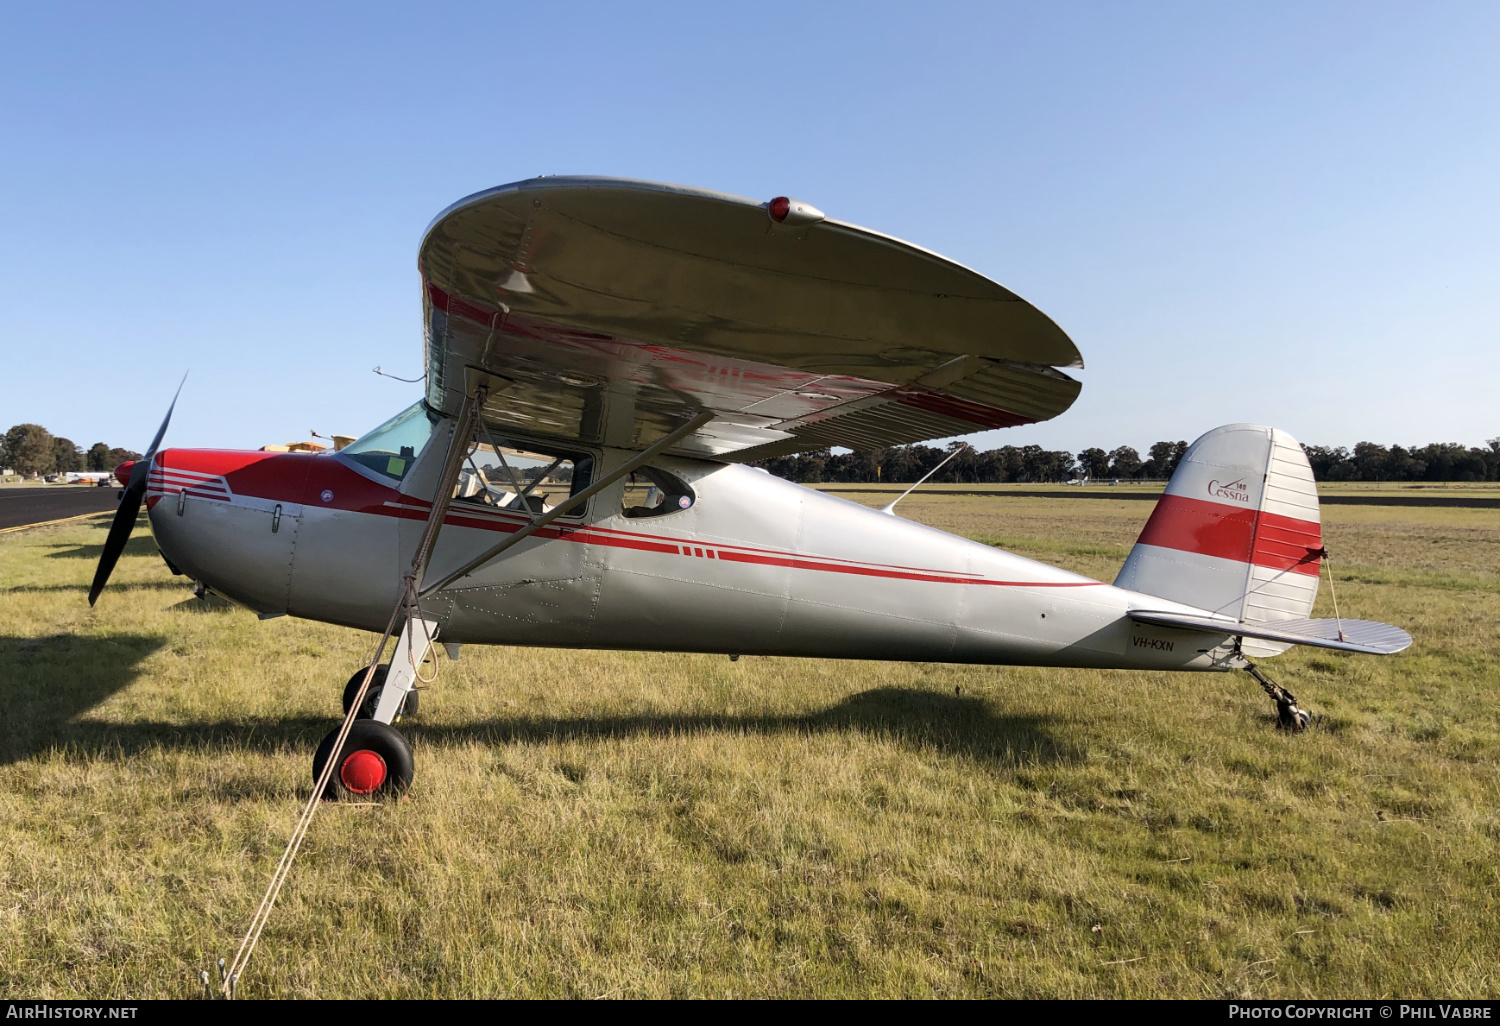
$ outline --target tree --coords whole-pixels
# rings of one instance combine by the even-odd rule
[[[1111,477],[1122,478],[1135,478],[1140,472],[1144,464],[1137,451],[1131,447],[1123,446],[1115,449],[1109,453],[1110,463],[1109,473]]]
[[[97,442],[88,449],[85,457],[88,470],[97,472],[113,470],[112,466],[108,465],[110,449],[104,442]]]
[[[1043,450],[1040,446],[1030,445],[1021,448],[1022,469],[1025,479],[1031,482],[1050,482],[1066,480],[1073,472],[1075,463],[1073,455],[1067,452]]]
[[[1148,459],[1142,469],[1143,476],[1150,478],[1171,478],[1188,447],[1186,441],[1160,441],[1150,446]]]
[[[18,424],[7,431],[3,441],[3,451],[0,455],[0,464],[8,466],[23,476],[34,477],[52,472],[55,465],[54,438],[46,429],[37,424]]]
[[[1398,479],[1391,474],[1391,452],[1384,446],[1362,440],[1354,446],[1350,459],[1356,479],[1366,481],[1385,481]]]
[[[69,439],[58,437],[53,439],[54,460],[53,473],[66,473],[78,471],[83,469],[83,455],[76,444]]]
[[[1014,446],[1004,446],[998,449],[990,450],[978,455],[976,462],[978,468],[979,480],[986,482],[1007,482],[1016,480],[1021,475],[1021,466],[1020,451]]]
[[[1074,454],[1043,450],[1039,445],[1006,446],[986,451],[962,450],[932,480],[960,483],[1043,482],[1066,480],[1076,472],[1099,478],[1171,477],[1185,454],[1188,445],[1181,440],[1155,442],[1144,462],[1135,449],[1124,445],[1109,452],[1096,447]],[[1317,481],[1383,480],[1396,481],[1500,481],[1500,437],[1488,439],[1485,447],[1466,447],[1460,443],[1439,443],[1407,448],[1360,441],[1352,453],[1346,448],[1303,446]],[[921,443],[837,454],[825,449],[760,461],[759,466],[780,477],[799,482],[915,482],[961,444],[952,441],[943,449]],[[102,469],[108,470],[139,455],[123,449],[109,449]],[[89,467],[97,466],[102,442],[88,450]],[[0,448],[0,465],[12,459]],[[12,434],[24,428],[42,430],[34,425],[19,425]]]
[[[798,459],[799,480],[808,483],[819,483],[825,480],[825,472],[827,463],[830,457],[830,450],[825,448],[799,454]]]
[[[109,449],[106,470],[113,470],[121,464],[129,461],[140,460],[141,454],[134,451],[117,447]]]
[[[1392,445],[1386,461],[1387,480],[1395,481],[1416,480],[1421,478],[1425,470],[1425,464],[1414,457],[1411,451],[1399,445]]]
[[[1333,448],[1303,444],[1303,448],[1311,466],[1314,476],[1318,480],[1328,480],[1343,479],[1344,468],[1348,462],[1349,454],[1343,447]]]
[[[1104,449],[1093,447],[1078,453],[1077,460],[1083,473],[1087,474],[1091,478],[1103,478],[1108,476],[1110,464],[1109,454]]]

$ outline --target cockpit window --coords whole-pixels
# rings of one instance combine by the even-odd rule
[[[439,417],[419,401],[341,450],[342,454],[379,473],[400,480],[405,476],[431,436]]]
[[[628,476],[622,498],[622,515],[628,518],[641,518],[662,516],[680,512],[691,507],[696,499],[692,491],[684,482],[657,467],[645,466]]]
[[[592,458],[586,454],[561,451],[538,451],[529,443],[514,443],[481,429],[471,445],[454,491],[454,500],[507,509],[528,509],[533,513],[548,513],[559,503],[587,487],[591,480]],[[567,515],[582,515],[581,506]]]

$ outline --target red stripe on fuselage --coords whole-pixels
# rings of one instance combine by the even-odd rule
[[[172,479],[172,471],[191,471],[223,478],[230,491],[238,496],[246,496],[291,503],[301,503],[309,473],[317,458],[310,454],[277,453],[260,451],[197,449],[166,449],[156,455],[155,463],[164,481],[175,480],[178,487],[209,489],[217,486],[204,479],[190,485],[183,477]]]
[[[335,457],[253,451],[167,449],[157,455],[158,466],[222,476],[235,495],[395,518],[426,521],[431,503],[370,480]],[[541,540],[563,540],[600,546],[797,569],[922,582],[1017,587],[1062,588],[1103,586],[1099,581],[1042,582],[997,580],[971,576],[968,571],[946,571],[846,561],[738,546],[697,549],[681,540],[633,533],[610,528],[557,523],[535,532]],[[466,511],[459,502],[444,517],[444,524],[512,534],[528,522],[518,511],[514,520],[499,519],[506,512],[489,509]]]
[[[1268,568],[1316,576],[1319,571],[1320,527],[1318,523],[1221,503],[1167,494],[1158,502],[1139,539],[1139,543],[1253,564]]]
[[[574,540],[591,541],[608,546],[618,544],[624,547],[642,548],[639,542],[652,542],[657,537],[597,525],[569,526],[572,531],[589,533]],[[843,559],[836,557],[825,557],[825,561],[884,570],[910,571],[918,573],[931,572],[923,568],[894,564],[885,564]],[[778,551],[732,543],[725,543],[729,549],[738,550],[754,555],[777,557],[787,555]],[[418,508],[421,512],[421,519],[425,519],[431,503],[412,496],[401,495],[392,501]],[[978,581],[983,580],[983,575],[966,571],[952,570],[943,573],[952,576],[966,576]],[[483,507],[492,515],[524,518],[523,514],[509,512]],[[462,508],[460,504],[451,509],[445,524],[451,522],[456,510]],[[487,519],[478,526],[484,527],[497,522]],[[671,543],[667,551],[677,552],[676,543]],[[687,550],[680,554],[692,555],[689,546],[683,546]],[[524,524],[526,519],[517,519],[516,526]],[[516,527],[498,528],[509,531]],[[590,537],[596,534],[602,537]]]

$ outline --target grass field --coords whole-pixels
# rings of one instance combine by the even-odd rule
[[[418,753],[417,785],[401,804],[325,806],[241,988],[243,996],[1500,996],[1500,652],[1500,513],[1490,509],[1330,506],[1324,508],[1343,614],[1400,623],[1418,639],[1409,652],[1384,660],[1299,651],[1266,664],[1322,721],[1301,737],[1273,730],[1273,707],[1246,676],[1013,669],[669,655],[468,649],[442,672],[407,731]],[[0,995],[7,997],[190,997],[198,969],[233,952],[308,791],[311,748],[335,723],[340,688],[371,640],[356,632],[199,602],[164,567],[142,528],[95,611],[84,600],[106,525],[84,522],[0,537]],[[918,494],[902,504],[904,515],[1109,581],[1150,510],[1150,501]]]

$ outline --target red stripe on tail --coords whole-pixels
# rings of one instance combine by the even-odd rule
[[[1229,505],[1168,494],[1159,501],[1139,539],[1138,543],[1255,564],[1263,567],[1315,576],[1319,573],[1318,553],[1322,549],[1319,523]]]

